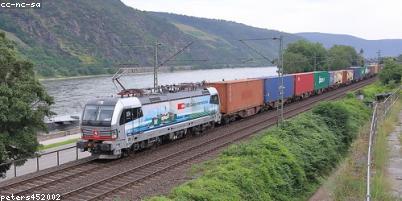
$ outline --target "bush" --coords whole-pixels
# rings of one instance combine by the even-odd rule
[[[284,126],[270,130],[248,142],[232,146],[222,153],[217,159],[203,164],[198,168],[203,170],[203,175],[174,189],[168,197],[154,197],[149,200],[255,200],[299,200],[308,198],[319,184],[320,178],[328,174],[347,151],[359,128],[370,116],[370,111],[360,102],[354,99],[346,99],[341,101],[321,103],[310,112],[305,113],[285,122]]]

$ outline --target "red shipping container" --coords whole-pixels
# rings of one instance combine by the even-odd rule
[[[221,108],[221,112],[225,114],[233,114],[245,110],[263,105],[264,97],[263,93],[264,91],[264,80],[252,79],[246,79],[244,80],[237,80],[217,82],[208,83],[209,86],[215,87],[218,91],[220,100]]]
[[[312,72],[308,72],[306,73],[300,73],[294,74],[295,78],[295,85],[294,87],[295,91],[295,95],[298,96],[302,95],[305,93],[311,92],[314,91],[314,73]]]

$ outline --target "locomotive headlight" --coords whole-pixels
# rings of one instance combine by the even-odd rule
[[[118,137],[118,130],[116,129],[114,130],[112,130],[112,138],[115,139]]]

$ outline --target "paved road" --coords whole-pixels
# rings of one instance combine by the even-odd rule
[[[38,142],[43,145],[47,145],[56,143],[65,141],[73,139],[77,139],[81,137],[81,134],[72,134],[74,135],[70,135],[56,138],[52,139],[45,140]]]
[[[52,167],[57,166],[57,153],[51,153],[51,152],[70,147],[75,146],[75,142],[74,144],[63,145],[63,146],[46,150],[39,152],[44,155],[39,158],[39,169],[41,170]],[[34,172],[37,170],[37,158],[32,158],[34,159],[29,159],[21,166],[16,167],[17,176],[19,176]],[[62,164],[72,161],[76,160],[77,149],[73,148],[73,149],[64,150],[59,152],[59,163]],[[13,164],[9,169],[6,174],[6,178],[0,179],[0,182],[14,177],[15,173]],[[81,159],[91,155],[87,152],[80,152],[78,149],[78,158]],[[46,154],[47,153],[51,154]]]

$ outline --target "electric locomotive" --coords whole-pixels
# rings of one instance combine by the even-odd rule
[[[214,127],[215,123],[220,123],[221,119],[218,91],[212,87],[207,88],[197,89],[187,91],[169,92],[165,93],[132,97],[100,98],[88,101],[84,108],[80,124],[82,135],[81,141],[77,142],[77,147],[83,151],[90,151],[92,155],[102,159],[111,159],[118,158],[127,153],[145,148],[162,142],[166,140],[174,140],[183,137],[189,133],[199,134],[209,128]]]

